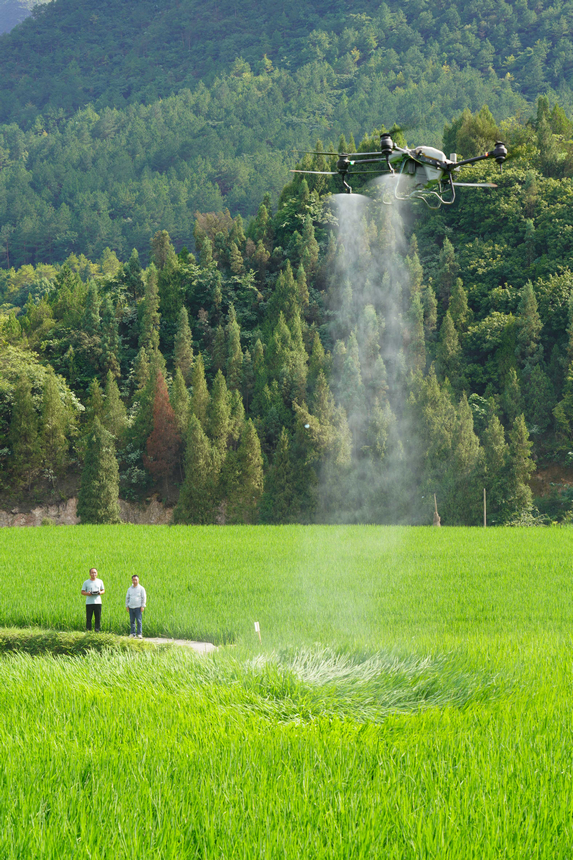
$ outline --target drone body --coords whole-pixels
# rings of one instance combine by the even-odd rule
[[[458,162],[455,153],[448,159],[442,151],[430,146],[420,146],[413,149],[397,146],[388,133],[382,133],[380,140],[380,151],[348,154],[312,152],[316,155],[337,156],[336,171],[295,170],[291,172],[331,175],[340,175],[345,192],[353,193],[348,180],[357,175],[374,178],[387,177],[383,190],[383,202],[389,203],[393,200],[421,199],[431,208],[439,208],[442,204],[451,205],[455,199],[455,188],[460,186],[493,188],[498,187],[492,183],[462,183],[454,181],[454,175],[461,167],[492,157],[501,167],[507,156],[507,148],[499,140],[491,152]]]

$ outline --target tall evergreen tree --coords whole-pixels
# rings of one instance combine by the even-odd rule
[[[261,504],[261,518],[263,522],[272,523],[281,523],[294,521],[298,515],[299,505],[295,490],[295,479],[290,451],[290,443],[288,433],[283,426],[272,465],[267,474],[265,482],[265,489]]]
[[[143,295],[144,290],[144,286],[141,266],[137,249],[134,248],[128,261],[124,266],[121,276],[121,280],[125,285],[125,287],[131,296],[134,302]]]
[[[97,285],[94,280],[90,280],[88,287],[85,309],[82,322],[82,329],[89,335],[94,335],[99,334],[100,328],[100,300]]]
[[[169,400],[169,394],[163,373],[158,372],[156,376],[155,394],[153,405],[153,429],[146,442],[146,454],[142,455],[145,467],[154,477],[158,481],[163,481],[163,495],[166,500],[169,494],[169,484],[172,479],[179,460],[181,441],[174,412]]]
[[[69,445],[67,435],[69,427],[69,419],[65,405],[62,400],[54,371],[50,366],[45,378],[41,416],[41,442],[43,467],[55,475],[62,474],[67,464]]]
[[[542,354],[540,343],[542,324],[539,314],[537,301],[532,285],[529,280],[521,292],[517,316],[517,345],[516,352],[522,366],[530,369],[541,360]]]
[[[242,382],[243,356],[241,348],[240,333],[240,327],[236,317],[234,306],[231,303],[226,330],[227,348],[226,379],[229,390],[239,390]]]
[[[189,324],[187,309],[183,306],[179,313],[174,344],[174,359],[176,368],[180,369],[186,385],[191,385],[191,380],[194,360],[191,330]]]
[[[185,478],[173,516],[174,523],[185,523],[208,524],[214,522],[218,503],[217,492],[219,483],[220,463],[218,452],[211,445],[196,415],[192,415],[189,422],[185,459]]]
[[[101,420],[106,429],[112,434],[115,440],[116,446],[121,447],[124,434],[128,425],[127,412],[126,408],[121,398],[118,386],[113,373],[110,369],[106,377],[105,394]]]
[[[225,379],[221,371],[219,370],[214,381],[208,408],[208,420],[209,436],[223,460],[225,455],[230,431],[231,413],[229,395]]]
[[[532,442],[530,440],[523,413],[514,420],[509,436],[508,468],[507,475],[508,499],[512,514],[518,515],[531,509],[532,501],[532,494],[529,484],[530,478],[535,469],[535,464],[531,457]]]
[[[226,523],[256,523],[258,519],[260,501],[263,490],[263,461],[260,443],[254,424],[250,419],[244,426],[238,451],[228,451],[222,475],[223,493],[226,503]]]
[[[438,295],[447,307],[460,268],[456,259],[455,250],[450,240],[446,236],[439,257],[438,273],[436,279]]]
[[[459,338],[449,311],[446,311],[441,327],[439,340],[436,351],[436,365],[442,379],[448,378],[453,387],[457,388],[460,382],[461,362],[462,353],[459,342]]]
[[[170,393],[170,400],[176,419],[178,432],[182,439],[186,438],[190,414],[191,414],[191,399],[182,374],[181,369],[177,367]]]
[[[492,412],[483,435],[484,467],[484,486],[486,493],[487,511],[489,522],[496,522],[500,516],[503,517],[506,507],[507,488],[506,474],[509,448],[505,439],[504,429],[496,413]]]
[[[139,346],[145,349],[148,353],[155,347],[159,347],[159,336],[160,316],[159,307],[160,303],[158,287],[158,273],[154,264],[150,264],[147,274],[147,277],[141,322],[139,342]]]
[[[81,479],[81,485],[78,497],[77,514],[82,524],[90,523],[97,524],[108,524],[120,522],[120,515],[118,499],[119,493],[119,472],[112,435],[104,428],[96,416],[87,441],[85,461]]]
[[[203,430],[206,431],[208,424],[208,414],[210,398],[205,377],[204,364],[202,356],[200,352],[194,364],[192,375],[192,388],[191,411],[198,419]]]
[[[101,337],[101,364],[102,368],[107,374],[110,370],[116,379],[120,376],[119,352],[120,346],[120,342],[118,328],[118,323],[113,304],[110,297],[106,296],[102,304]]]
[[[9,441],[12,451],[11,466],[13,474],[17,482],[22,482],[30,489],[33,480],[39,469],[41,458],[41,449],[37,415],[32,396],[32,387],[27,373],[23,371],[19,374],[14,391],[14,407],[12,413],[9,431]]]
[[[452,288],[448,309],[455,326],[458,332],[465,331],[471,318],[471,313],[468,304],[468,293],[464,288],[461,278],[457,278]]]

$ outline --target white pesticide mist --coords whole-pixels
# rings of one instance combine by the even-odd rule
[[[408,341],[408,315],[410,304],[410,276],[406,259],[408,250],[404,219],[408,209],[395,200],[391,206],[382,201],[393,198],[392,179],[377,179],[377,194],[372,198],[359,195],[335,195],[332,204],[337,226],[337,250],[329,280],[329,309],[331,316],[332,354],[331,388],[337,403],[344,408],[350,437],[349,455],[343,468],[326,463],[321,480],[321,515],[327,522],[397,523],[410,522],[404,446],[409,436],[406,405],[408,369],[405,351]]]

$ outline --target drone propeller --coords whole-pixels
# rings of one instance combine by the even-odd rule
[[[351,152],[342,153],[338,152],[318,151],[315,150],[311,151],[294,149],[293,152],[318,156],[338,157],[342,156],[362,159],[362,156],[379,156],[381,155],[380,151],[366,152],[362,152],[358,151],[350,153]]]
[[[496,188],[499,186],[494,183],[474,183],[456,182],[451,183],[456,187],[463,187],[486,188]]]
[[[291,169],[289,172],[305,174],[329,175],[331,176],[338,175],[338,171],[327,171],[309,170]]]
[[[307,154],[319,156],[319,155],[330,156],[338,156],[341,154],[337,152],[330,152],[313,150],[311,151],[307,150],[293,149],[292,151],[296,153]]]

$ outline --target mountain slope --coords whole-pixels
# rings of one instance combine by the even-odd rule
[[[353,77],[357,68],[369,63],[385,75],[399,77],[398,86],[418,81],[432,65],[435,76],[444,68],[455,69],[474,68],[482,77],[506,80],[529,100],[549,88],[560,92],[561,101],[569,104],[573,75],[573,0],[554,5],[546,1],[468,3],[462,8],[452,0],[437,5],[426,0],[410,3],[393,2],[381,5],[370,0],[357,0],[350,5],[344,1],[307,0],[282,6],[265,1],[236,4],[236,0],[168,0],[159,7],[155,0],[57,0],[40,8],[16,31],[0,39],[1,121],[29,118],[49,107],[69,112],[89,102],[118,107],[135,102],[149,102],[228,70],[238,56],[263,69],[264,57],[292,72],[313,60],[324,60],[340,75]]]

